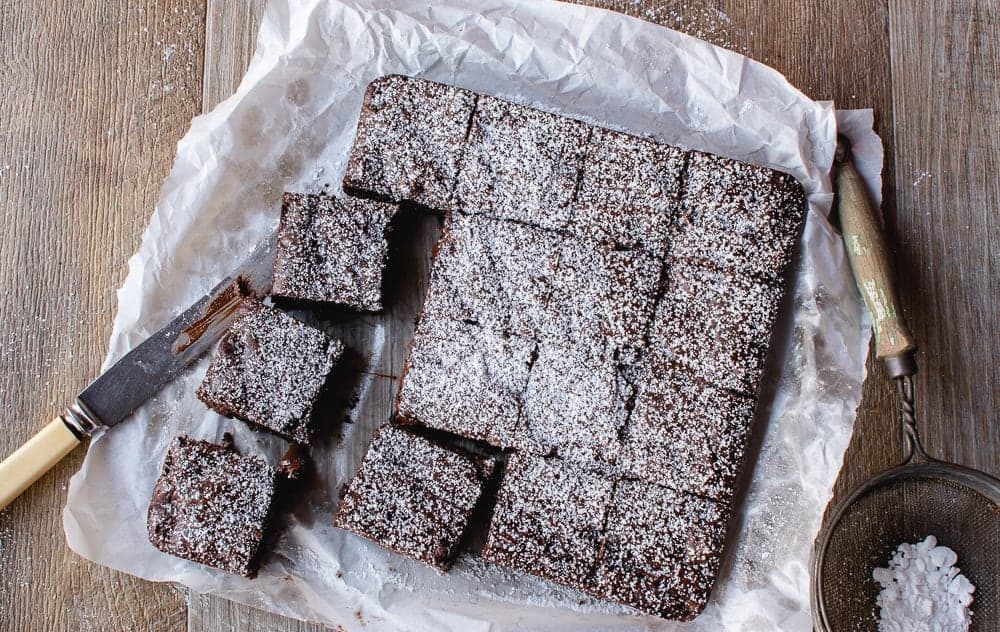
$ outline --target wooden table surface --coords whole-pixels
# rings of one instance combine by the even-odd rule
[[[259,0],[0,0],[0,454],[7,454],[60,411],[100,368],[128,258],[136,249],[181,136],[193,118],[233,92],[252,53],[263,2]],[[895,252],[902,302],[920,345],[917,397],[921,429],[931,454],[1000,475],[1000,371],[993,359],[1000,354],[1000,78],[1000,7],[992,0],[702,0],[596,0],[598,4],[681,30],[773,65],[813,99],[832,99],[841,107],[873,107],[886,151],[884,216]],[[304,630],[321,629],[171,586],[146,582],[84,562],[66,547],[60,519],[69,477],[81,464],[80,449],[0,514],[0,630]],[[870,360],[870,373],[837,494],[898,460],[901,449],[893,395],[884,372]]]

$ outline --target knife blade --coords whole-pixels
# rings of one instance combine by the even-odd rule
[[[238,268],[169,323],[126,354],[105,371],[79,394],[74,404],[0,464],[0,510],[82,441],[99,429],[112,427],[126,419],[219,340],[235,318],[242,298],[253,295],[262,298],[269,293],[272,282],[276,233],[271,233]]]

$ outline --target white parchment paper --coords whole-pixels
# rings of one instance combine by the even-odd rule
[[[70,547],[89,560],[155,581],[170,581],[290,616],[357,628],[425,630],[737,629],[808,630],[808,553],[846,448],[860,394],[869,335],[867,319],[853,284],[840,239],[825,219],[832,198],[828,179],[839,115],[842,130],[853,138],[861,170],[874,195],[880,193],[881,149],[869,111],[835,113],[831,104],[812,102],[767,66],[688,36],[615,13],[552,2],[444,0],[433,5],[405,0],[354,2],[301,0],[271,3],[263,19],[256,54],[237,94],[195,121],[178,146],[176,161],[121,291],[107,362],[112,363],[225,276],[277,223],[278,198],[283,190],[338,190],[366,83],[387,72],[420,75],[642,134],[791,172],[805,185],[811,203],[797,271],[772,349],[756,435],[756,458],[711,605],[694,623],[681,625],[641,615],[465,556],[447,576],[390,553],[330,526],[338,489],[352,474],[374,427],[388,419],[384,404],[396,381],[365,372],[352,425],[314,449],[319,481],[310,498],[291,515],[273,554],[254,581],[232,576],[158,553],[146,540],[145,511],[169,441],[180,432],[211,440],[233,431],[239,449],[276,456],[281,443],[208,411],[193,395],[207,364],[201,361],[127,421],[93,441],[80,472],[72,480],[63,519]],[[348,344],[364,347],[369,368],[385,367],[387,345],[404,335],[378,317],[363,317],[348,332]]]

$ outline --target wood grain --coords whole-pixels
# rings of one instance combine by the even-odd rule
[[[210,108],[234,91],[252,52],[264,0],[155,0],[137,7],[126,3],[0,0],[0,289],[3,307],[0,329],[0,451],[9,452],[55,414],[100,366],[126,261],[136,247],[179,139],[194,114]],[[997,298],[1000,293],[1000,182],[995,175],[1000,164],[1000,18],[996,4],[966,0],[859,0],[854,2],[727,0],[594,0],[596,4],[681,30],[771,64],[812,98],[835,100],[841,107],[873,107],[887,152],[883,213],[895,259],[903,308],[920,346],[918,389],[919,424],[931,453],[1000,474],[1000,378],[994,359],[1000,351]],[[320,629],[210,597],[189,595],[94,566],[72,555],[63,543],[60,514],[68,476],[80,466],[78,453],[0,515],[0,630],[311,630]],[[882,368],[871,361],[855,431],[836,490],[839,495],[900,457],[895,397]]]
[[[897,214],[891,229],[899,246],[897,261],[903,303],[919,346],[920,373],[916,379],[918,425],[930,455],[960,462],[1000,477],[1000,367],[1000,300],[1000,131],[1000,7],[997,3],[966,0],[895,1],[890,2],[895,130]]]
[[[0,0],[0,290],[3,304],[0,331],[0,447],[6,455],[57,414],[100,368],[116,303],[115,294],[169,169],[176,143],[200,108],[204,7],[196,0],[138,4],[122,0],[65,2]],[[169,586],[152,584],[91,564],[67,550],[60,520],[68,478],[79,468],[84,450],[77,451],[0,515],[0,630],[178,630],[184,626],[185,607],[182,595]]]

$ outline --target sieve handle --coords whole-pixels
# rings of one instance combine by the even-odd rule
[[[893,282],[888,250],[876,212],[869,200],[864,184],[853,164],[848,141],[842,135],[838,140],[835,175],[835,187],[838,198],[841,227],[850,263],[856,283],[872,316],[876,356],[884,361],[892,378],[914,375],[917,370],[914,354],[916,347],[914,340],[904,322]]]

